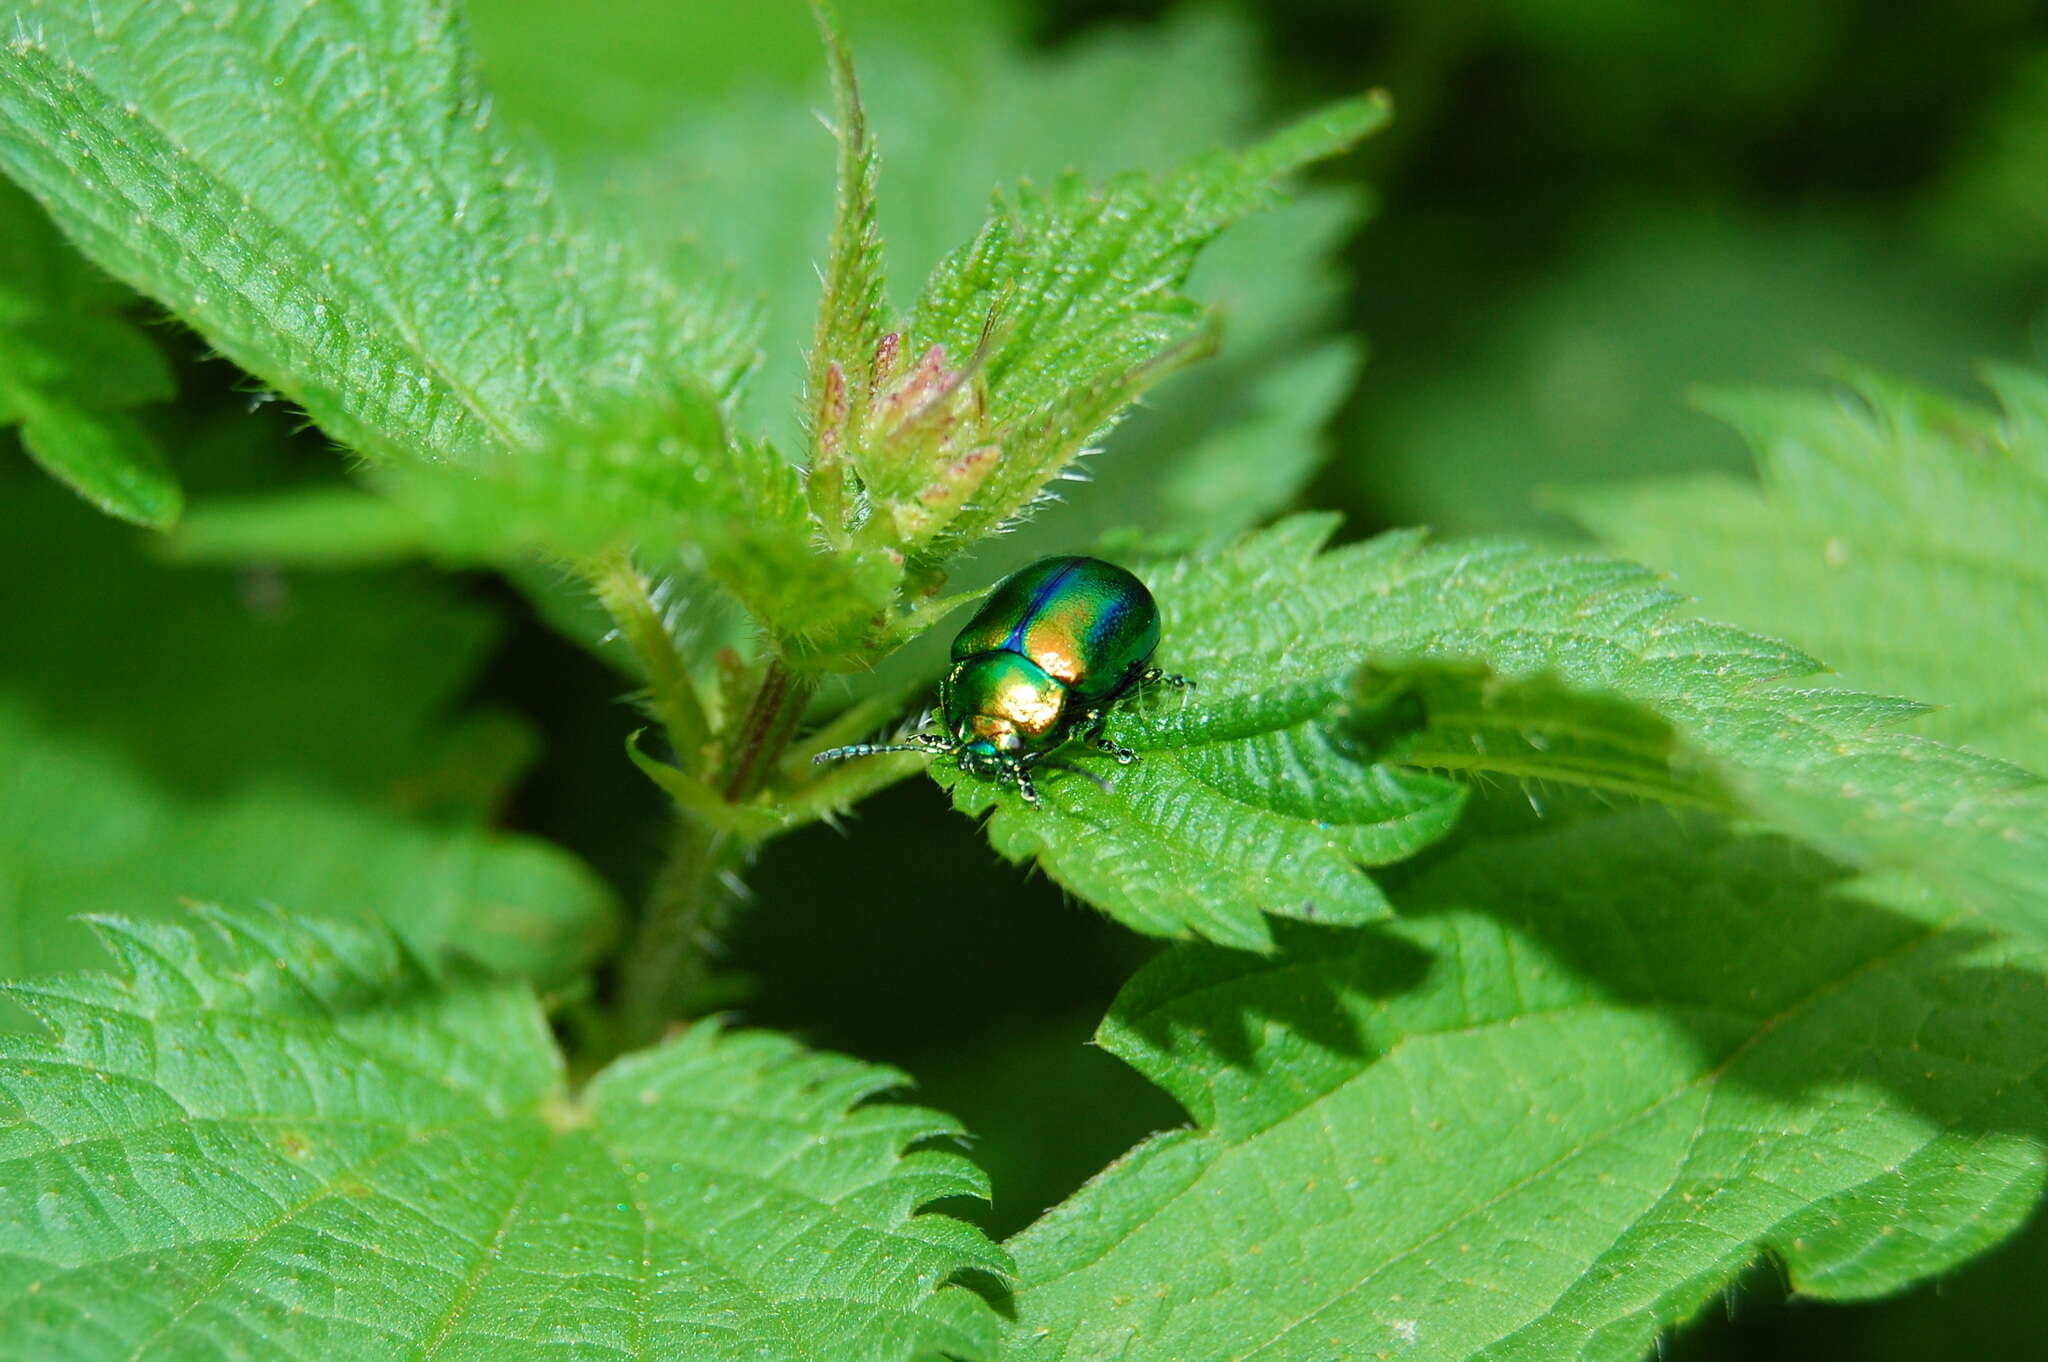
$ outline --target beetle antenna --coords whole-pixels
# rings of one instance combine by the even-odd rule
[[[915,752],[928,754],[945,750],[935,738],[926,737],[920,740],[881,744],[856,744],[829,749],[812,756],[813,765],[890,753]]]

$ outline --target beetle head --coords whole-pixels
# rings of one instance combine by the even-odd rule
[[[961,743],[956,749],[955,758],[961,770],[986,779],[994,779],[1013,763],[1014,759],[1002,750],[993,738],[977,737]]]

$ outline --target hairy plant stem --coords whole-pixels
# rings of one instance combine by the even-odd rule
[[[752,797],[765,785],[795,731],[815,684],[811,679],[788,671],[779,659],[770,663],[753,701],[729,743],[720,790],[727,802],[737,803]]]
[[[662,724],[677,759],[684,769],[694,772],[710,733],[710,724],[694,681],[677,649],[646,580],[627,555],[618,554],[594,563],[587,572],[598,598],[611,617],[648,680],[650,708]]]
[[[668,856],[652,886],[630,952],[622,962],[618,1042],[622,1050],[656,1043],[672,1023],[703,1011],[708,1000],[714,948],[732,916],[737,899],[736,876],[751,855],[751,843],[696,816],[678,812]]]
[[[713,953],[743,894],[738,878],[762,841],[679,808],[668,857],[652,887],[634,940],[621,966],[620,1045],[627,1049],[654,1043],[672,1023],[703,1013],[716,1001]],[[795,730],[814,685],[809,678],[794,674],[777,661],[769,666],[750,706],[734,731],[714,783],[728,804],[746,801],[763,788]]]

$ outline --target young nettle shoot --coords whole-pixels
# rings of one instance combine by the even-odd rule
[[[1150,683],[1189,687],[1193,682],[1149,665],[1161,637],[1159,609],[1147,587],[1127,569],[1092,557],[1068,556],[1043,559],[1026,567],[999,584],[951,644],[952,665],[940,687],[941,732],[917,734],[901,742],[844,746],[817,754],[816,763],[908,750],[952,757],[962,770],[1001,785],[1014,785],[1028,805],[1039,803],[1031,772],[1041,766],[1080,770],[1048,759],[1077,738],[1128,765],[1138,754],[1106,737],[1105,718],[1116,703]]]

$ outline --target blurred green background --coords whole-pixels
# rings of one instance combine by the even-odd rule
[[[1280,0],[1198,8],[1091,0],[841,0],[883,149],[884,220],[899,304],[934,258],[975,229],[991,188],[1018,175],[1159,167],[1335,96],[1384,85],[1398,110],[1395,130],[1317,176],[1312,198],[1227,245],[1210,294],[1230,310],[1230,349],[1212,370],[1167,389],[1102,455],[1102,479],[1001,554],[1089,544],[1133,493],[1114,461],[1187,448],[1230,417],[1248,433],[1203,457],[1323,462],[1296,501],[1345,511],[1352,534],[1417,522],[1452,532],[1571,533],[1543,510],[1546,487],[1748,464],[1738,439],[1687,404],[1696,386],[1814,383],[1835,354],[1969,394],[1978,359],[2042,360],[2048,285],[2048,10],[2031,1],[1385,0]],[[961,1207],[1000,1233],[1016,1229],[1146,1132],[1180,1122],[1177,1109],[1086,1041],[1120,982],[1150,948],[995,857],[929,784],[916,780],[870,802],[842,830],[815,828],[768,848],[728,960],[751,981],[739,1014],[910,1072],[923,1099],[964,1119],[998,1190],[993,1208]],[[785,437],[830,202],[822,59],[805,5],[467,0],[485,79],[502,114],[551,147],[570,185],[602,199],[690,268],[732,269],[736,292],[760,301],[766,364],[748,408],[761,427]],[[407,785],[453,802],[473,766],[512,791],[487,801],[497,825],[554,839],[583,855],[631,902],[660,857],[662,804],[619,754],[635,720],[621,676],[550,630],[502,581],[408,570],[376,585],[447,611],[464,662],[439,668],[434,692],[497,736]],[[1664,1350],[1684,1359],[2048,1357],[2048,1237],[2038,1228],[2000,1254],[1906,1299],[1850,1309],[1790,1303],[1767,1265]],[[339,477],[340,461],[186,337],[171,331],[183,396],[153,418],[195,497]],[[184,594],[244,602],[253,617],[328,589],[266,571],[184,568],[105,547],[125,538],[9,460],[0,466],[0,513],[57,559],[125,600]],[[54,662],[24,651],[13,681],[165,781],[205,784],[212,759],[177,691],[211,685],[190,642],[154,644],[143,694],[79,696]],[[186,745],[90,718],[154,703],[183,722]],[[336,761],[364,759],[337,691]],[[293,741],[291,761],[317,765],[319,744]],[[248,704],[218,702],[222,732]]]

